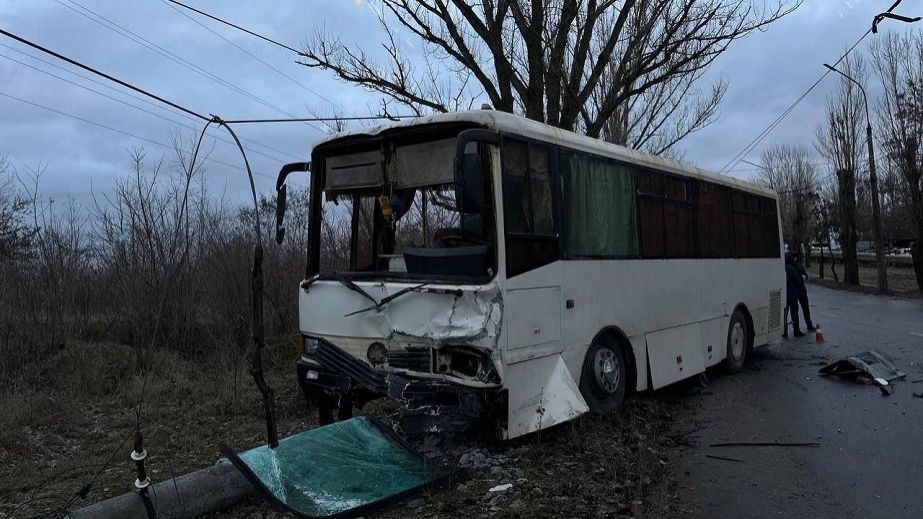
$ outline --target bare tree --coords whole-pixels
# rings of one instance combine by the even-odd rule
[[[677,117],[684,93],[689,93],[705,69],[737,39],[761,29],[796,9],[802,0],[777,0],[767,3],[742,0],[530,0],[487,0],[474,4],[461,0],[383,0],[379,20],[384,32],[384,59],[380,61],[364,50],[355,49],[332,33],[318,30],[303,52],[303,65],[332,71],[339,79],[379,93],[418,114],[452,111],[484,98],[499,110],[515,113],[568,130],[581,131],[593,137],[600,136],[613,117],[620,114],[639,139],[672,134],[659,131],[680,120],[680,130],[651,148],[669,148],[670,141],[684,136],[713,115],[707,95],[703,107],[689,109],[691,120]],[[409,31],[415,41],[422,42],[418,60],[412,58],[398,32]],[[645,115],[652,102],[659,111],[651,116]]]
[[[812,216],[818,185],[818,176],[808,148],[798,145],[794,146],[778,144],[771,147],[762,154],[760,170],[756,181],[777,191],[779,195],[780,214],[783,224],[783,237],[792,249],[807,248],[814,233],[814,222]]]
[[[912,248],[913,263],[918,286],[923,290],[923,35],[919,31],[905,34],[888,34],[872,46],[872,54],[884,91],[879,106],[879,139],[889,161],[900,174],[906,187],[911,219],[916,229],[916,239]]]
[[[856,211],[857,203],[857,179],[867,156],[864,133],[865,114],[862,94],[856,84],[840,76],[837,90],[827,101],[827,120],[816,129],[816,148],[836,172],[837,185],[838,233],[844,265],[844,282],[851,285],[859,285],[859,275],[857,253],[858,229],[859,219]],[[842,62],[840,66],[844,73],[863,84],[868,79],[862,55],[854,54]]]
[[[826,246],[831,260],[830,270],[836,282],[840,282],[836,269],[836,259],[833,253],[832,242],[832,236],[839,227],[837,223],[839,202],[838,193],[838,182],[830,177],[820,183],[814,207],[815,227],[815,241],[820,244],[820,261],[818,275],[820,279],[825,279],[825,257],[824,246]]]
[[[27,251],[35,230],[26,224],[28,201],[18,193],[14,186],[15,172],[4,154],[0,156],[0,260],[14,258]]]

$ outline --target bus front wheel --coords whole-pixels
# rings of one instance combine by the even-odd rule
[[[611,337],[603,336],[597,338],[588,349],[583,365],[579,387],[581,393],[591,412],[598,414],[607,414],[617,411],[624,400],[628,378],[627,367],[624,354],[618,342]]]
[[[746,320],[741,309],[736,309],[732,314],[729,326],[727,341],[726,370],[730,373],[736,373],[742,370],[744,365],[749,347],[749,334]]]

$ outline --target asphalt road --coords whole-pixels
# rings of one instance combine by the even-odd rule
[[[815,345],[810,337],[781,341],[752,355],[747,368],[737,375],[710,376],[703,395],[682,397],[681,430],[704,428],[688,436],[697,445],[680,451],[677,463],[680,505],[685,517],[775,517],[910,518],[923,516],[923,398],[913,398],[912,392],[923,393],[923,301],[894,299],[833,290],[809,285],[813,319],[821,324],[827,342]],[[872,349],[888,355],[908,376],[894,383],[894,394],[884,397],[876,387],[818,375],[818,369],[827,362]],[[717,442],[766,442],[818,442],[820,447],[709,447]],[[737,462],[706,458],[706,454],[741,460]]]

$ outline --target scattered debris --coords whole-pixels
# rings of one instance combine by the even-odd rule
[[[801,443],[771,442],[728,442],[726,443],[719,443],[711,444],[711,447],[820,447],[820,443],[810,442]]]
[[[489,493],[505,492],[509,490],[513,487],[513,483],[505,483],[507,484],[503,484],[495,486],[489,489]]]
[[[719,456],[707,454],[705,454],[705,457],[708,458],[726,461],[743,463],[744,461],[739,459]]]
[[[417,509],[422,507],[426,504],[425,503],[424,499],[420,498],[417,498],[410,501],[406,504],[406,508],[411,509]]]
[[[834,375],[854,378],[864,383],[877,385],[883,394],[887,396],[893,393],[893,387],[891,387],[890,382],[907,376],[904,372],[899,369],[886,357],[875,351],[867,351],[857,355],[844,358],[819,369],[819,373],[823,375]]]

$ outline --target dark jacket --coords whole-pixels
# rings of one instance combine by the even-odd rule
[[[803,278],[795,262],[794,256],[790,253],[785,253],[786,285],[786,300],[790,303],[796,301],[801,293],[806,292]]]

